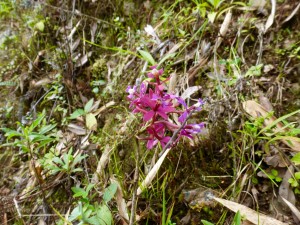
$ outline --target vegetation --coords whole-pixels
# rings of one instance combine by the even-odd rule
[[[250,1],[232,0],[119,1],[115,0],[61,1],[1,0],[0,5],[0,164],[0,224],[85,224],[99,225],[118,224],[160,224],[164,225],[185,224],[242,224],[249,221],[255,224],[297,224],[300,220],[299,204],[300,182],[300,113],[299,48],[300,32],[299,18],[300,4],[294,0]]]

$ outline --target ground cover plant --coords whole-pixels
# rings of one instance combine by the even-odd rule
[[[297,0],[243,1],[196,0],[186,1],[105,1],[60,1],[2,0],[0,4],[0,164],[0,224],[165,224],[298,224],[300,220],[299,203],[300,128],[299,23],[300,4]]]

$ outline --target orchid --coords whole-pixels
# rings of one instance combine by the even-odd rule
[[[165,128],[163,124],[161,123],[156,123],[152,125],[154,126],[149,126],[147,129],[149,136],[150,137],[146,138],[148,140],[147,144],[147,148],[150,149],[154,147],[159,141],[163,148],[170,139],[170,137],[169,136],[165,136]]]
[[[157,66],[155,65],[156,66],[151,66],[150,69],[152,69],[151,72],[150,72],[147,74],[149,78],[156,78],[154,79],[159,80],[159,75],[160,77],[163,73],[163,69],[157,70]]]
[[[169,135],[173,133],[177,134],[178,136],[174,142],[176,142],[183,136],[193,139],[193,135],[200,133],[204,126],[204,123],[194,124],[185,124],[188,117],[193,111],[200,111],[204,103],[202,99],[199,99],[196,104],[188,107],[184,99],[172,93],[167,93],[165,89],[165,84],[168,79],[161,80],[161,78],[164,72],[163,69],[158,69],[157,66],[150,67],[151,71],[147,74],[149,78],[156,80],[154,81],[149,81],[149,79],[142,82],[137,86],[128,86],[126,90],[128,94],[127,98],[130,102],[130,106],[128,106],[134,110],[131,112],[142,114],[143,118],[142,126],[146,126],[145,132],[147,136],[139,139],[147,140],[147,148],[152,150],[159,142],[163,149],[171,139]],[[180,124],[175,123],[171,118],[171,114],[176,114],[179,116],[178,120]],[[180,132],[175,133],[175,132],[181,128]]]
[[[193,139],[193,136],[191,135],[201,132],[201,131],[204,127],[204,123],[199,123],[201,124],[189,124],[185,126],[184,127],[180,132],[180,134],[187,137],[191,139]]]
[[[126,92],[128,92],[129,93],[128,98],[129,99],[133,99],[135,97],[136,89],[137,89],[136,86],[133,86],[131,89],[131,86],[128,86],[126,90]]]

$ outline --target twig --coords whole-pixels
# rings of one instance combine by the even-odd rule
[[[17,201],[16,198],[13,198],[13,201],[15,205],[19,218],[22,218],[21,212]]]
[[[135,139],[136,145],[135,152],[136,164],[134,176],[133,187],[132,203],[131,208],[131,213],[130,218],[129,225],[133,225],[135,221],[136,208],[137,198],[137,190],[138,186],[139,172],[139,143],[137,139]]]

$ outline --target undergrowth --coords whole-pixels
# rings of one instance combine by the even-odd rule
[[[0,162],[3,168],[0,172],[0,224],[172,224],[241,224],[245,219],[255,223],[257,214],[262,222],[267,214],[273,224],[293,224],[297,222],[300,178],[299,102],[297,95],[300,91],[298,75],[299,65],[299,19],[293,11],[297,6],[297,1],[221,1],[217,0],[169,1],[164,2],[154,1],[46,1],[42,2],[5,0],[0,2],[0,49],[1,55],[0,92]],[[277,9],[272,17],[272,9]]]

